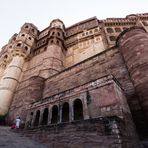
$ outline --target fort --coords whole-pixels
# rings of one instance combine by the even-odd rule
[[[104,20],[99,20],[95,17],[90,18],[75,24],[69,27],[65,27],[64,23],[58,19],[53,20],[44,30],[40,31],[32,23],[25,23],[21,28],[19,34],[15,33],[10,39],[7,45],[2,48],[0,54],[0,116],[6,117],[8,124],[12,123],[18,114],[24,123],[26,131],[26,135],[30,135],[37,139],[41,139],[51,147],[60,148],[68,147],[72,148],[79,147],[84,147],[117,148],[139,148],[139,140],[143,139],[148,137],[148,58],[148,13],[143,14],[133,14],[129,15],[124,18],[108,18]]]

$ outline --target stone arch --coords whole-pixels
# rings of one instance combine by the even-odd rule
[[[35,114],[34,126],[38,126],[39,124],[40,114],[40,110],[37,110],[36,115]]]
[[[80,99],[76,99],[73,104],[74,116],[74,120],[79,120],[83,119],[83,105],[81,100]]]
[[[63,102],[62,109],[62,122],[68,122],[69,120],[69,103],[65,102],[64,104]]]
[[[52,108],[52,114],[51,123],[53,124],[58,123],[58,114],[59,110],[57,105],[54,105]]]
[[[34,113],[32,112],[30,112],[28,116],[28,119],[26,125],[27,123],[26,127],[29,128],[32,126],[33,116]]]
[[[43,125],[47,125],[48,123],[48,118],[49,112],[48,108],[45,108],[43,113],[42,124]]]

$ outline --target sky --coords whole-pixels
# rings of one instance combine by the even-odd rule
[[[61,19],[64,23],[66,27],[70,26],[78,22],[89,18],[95,16],[99,19],[104,19],[112,17],[123,18],[127,15],[137,13],[148,13],[148,0],[0,0],[0,48],[6,44],[7,44],[9,40],[14,33],[18,33],[20,30],[20,28],[25,22],[32,23],[40,30],[42,30],[48,26],[53,19],[57,19],[57,18]]]

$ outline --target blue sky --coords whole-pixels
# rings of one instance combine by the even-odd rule
[[[66,27],[78,22],[94,16],[97,16],[98,19],[104,19],[108,17],[124,17],[129,14],[136,13],[144,13],[148,12],[148,0],[0,0],[0,48],[8,42],[8,41],[14,33],[18,33],[20,29],[20,28],[25,22],[29,22],[34,24],[34,25],[38,27],[39,30],[41,30],[48,26],[52,20],[58,18],[62,20],[65,24]]]

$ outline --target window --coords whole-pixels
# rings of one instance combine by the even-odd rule
[[[54,124],[58,122],[58,106],[56,105],[54,105],[52,109],[52,114],[51,123]]]
[[[26,26],[25,26],[26,29],[30,27]]]
[[[28,47],[26,45],[25,48],[26,52],[28,49]]]
[[[58,31],[58,36],[60,36],[61,35]]]
[[[98,32],[98,31],[97,27],[94,31],[94,32]]]
[[[115,28],[116,33],[117,32],[121,32],[122,31],[121,28]]]
[[[47,125],[48,123],[48,115],[49,113],[48,108],[45,108],[43,114],[42,125]]]
[[[33,30],[32,28],[32,32],[35,32],[34,28]]]
[[[92,29],[91,31],[90,29],[89,34],[93,34]]]
[[[30,37],[27,39],[32,40],[32,38]]]
[[[38,126],[39,124],[40,115],[40,111],[38,110],[36,113],[34,124],[34,126]]]
[[[21,45],[21,43],[18,43],[17,46],[20,47]]]
[[[56,34],[54,33],[56,32],[52,32],[52,35]]]
[[[26,35],[24,34],[20,35],[23,37]]]
[[[69,120],[69,104],[67,102],[63,104],[62,109],[62,122],[68,122]]]
[[[115,41],[116,40],[115,36],[110,36],[109,39],[110,37],[110,41]]]
[[[83,108],[82,101],[80,99],[76,99],[74,102],[74,107],[73,105],[74,111],[74,120],[79,120],[83,119]]]
[[[108,33],[113,33],[113,29],[112,28],[108,28],[106,29]]]

